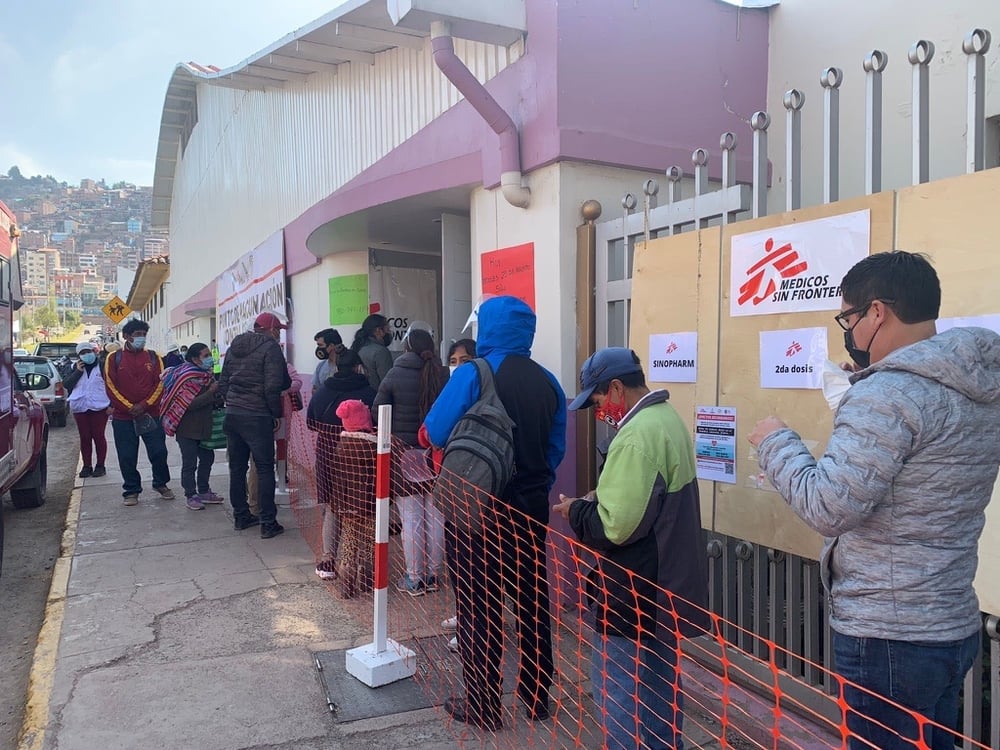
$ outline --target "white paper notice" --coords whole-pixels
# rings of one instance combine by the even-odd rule
[[[736,484],[736,411],[735,407],[699,406],[696,409],[695,433],[695,444],[697,471],[697,477],[701,479]]]
[[[829,310],[839,310],[841,302],[840,282],[850,268],[869,254],[870,236],[870,211],[866,210],[734,236],[731,241],[730,298],[732,316],[743,316]]]
[[[937,332],[941,333],[952,328],[961,327],[979,327],[988,329],[1000,334],[1000,314],[992,314],[988,315],[963,317],[942,318],[937,320]]]
[[[697,332],[683,332],[666,334],[651,334],[649,338],[649,360],[647,372],[650,382],[693,383],[697,381]]]
[[[760,388],[799,389],[822,389],[823,364],[828,358],[827,329],[822,327],[760,332]]]

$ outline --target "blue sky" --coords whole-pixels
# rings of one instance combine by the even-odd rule
[[[0,132],[0,173],[16,164],[26,176],[49,174],[73,184],[85,177],[152,185],[154,156],[162,106],[169,79],[177,62],[186,61],[229,67],[334,8],[344,0],[13,0],[3,0],[3,22],[0,26],[0,70],[8,88],[3,100],[6,104]]]

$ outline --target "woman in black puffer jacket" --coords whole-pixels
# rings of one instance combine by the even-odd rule
[[[416,329],[408,332],[404,340],[404,353],[399,356],[379,386],[372,411],[375,421],[380,404],[392,404],[392,435],[412,448],[418,448],[417,433],[428,411],[448,379],[448,370],[440,363],[432,336],[426,331]],[[434,505],[427,486],[405,483],[403,487],[393,487],[395,499],[402,523],[402,538],[407,571],[397,584],[397,589],[414,596],[437,590],[442,576],[444,549],[444,517]]]

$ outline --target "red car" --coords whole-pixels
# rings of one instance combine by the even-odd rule
[[[38,507],[44,503],[46,497],[48,424],[45,409],[31,392],[50,387],[50,378],[33,372],[20,379],[13,366],[13,312],[23,304],[16,246],[16,239],[19,235],[12,212],[0,201],[0,353],[0,462],[0,494],[9,491],[13,505],[18,509]],[[2,513],[0,513],[0,569],[2,569],[3,534]]]

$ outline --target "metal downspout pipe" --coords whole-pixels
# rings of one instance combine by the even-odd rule
[[[502,193],[507,202],[516,207],[527,208],[530,204],[531,193],[529,188],[522,185],[518,128],[511,117],[497,102],[455,53],[449,23],[436,21],[431,23],[431,36],[434,62],[444,75],[460,92],[500,138],[501,175],[500,180]]]

